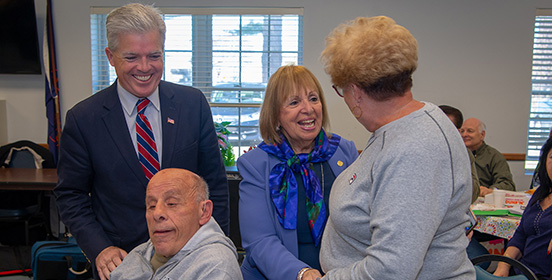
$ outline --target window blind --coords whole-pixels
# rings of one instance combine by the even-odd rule
[[[552,9],[538,9],[535,21],[532,70],[531,97],[531,104],[527,142],[527,149],[525,167],[526,174],[531,175],[536,167],[540,154],[540,149],[549,136],[552,126]]]

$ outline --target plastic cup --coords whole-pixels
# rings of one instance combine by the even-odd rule
[[[494,202],[495,208],[504,208],[505,206],[505,197],[506,193],[502,190],[494,190],[493,192]]]

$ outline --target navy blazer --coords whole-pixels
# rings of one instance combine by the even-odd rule
[[[239,187],[239,219],[242,244],[246,252],[246,256],[242,264],[241,268],[244,279],[295,279],[299,270],[309,266],[298,259],[298,243],[296,230],[284,229],[278,219],[277,213],[270,195],[268,184],[270,172],[274,166],[280,162],[277,158],[271,156],[261,149],[257,148],[241,156],[237,162],[238,170],[243,179]],[[328,161],[333,172],[336,177],[358,158],[358,151],[353,142],[342,138],[335,153]]]
[[[129,252],[135,247],[149,239],[145,215],[145,194],[148,181],[141,167],[131,139],[117,91],[117,81],[114,84],[79,103],[67,112],[66,121],[60,140],[60,156],[58,166],[58,183],[54,191],[62,220],[67,226],[90,261],[94,262],[98,254],[108,246],[117,246]],[[202,92],[194,88],[161,81],[159,85],[159,93],[161,112],[163,150],[161,168],[183,168],[194,172],[203,177],[208,184],[214,207],[213,215],[223,230],[228,234],[229,224],[229,201],[227,180],[209,105]]]

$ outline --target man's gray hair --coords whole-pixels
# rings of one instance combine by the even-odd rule
[[[159,10],[151,5],[145,5],[137,3],[131,3],[113,10],[107,15],[106,24],[108,46],[111,51],[115,51],[119,44],[118,37],[120,34],[131,33],[138,33],[143,34],[151,31],[155,31],[159,32],[163,48],[164,50],[165,35],[166,27]]]
[[[209,190],[208,185],[204,179],[200,176],[196,176],[198,177],[198,179],[195,183],[194,188],[196,192],[196,198],[198,202],[203,201],[209,199]]]
[[[481,132],[486,131],[486,125],[480,120],[479,119],[479,123],[478,130],[479,128],[479,133],[483,133]]]

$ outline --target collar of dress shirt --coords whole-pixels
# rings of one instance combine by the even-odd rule
[[[122,105],[123,109],[129,117],[136,112],[136,104],[140,98],[137,97],[126,90],[117,82],[117,89],[118,95]],[[150,103],[158,112],[160,111],[159,90],[158,86],[151,95],[147,97],[150,101]]]

